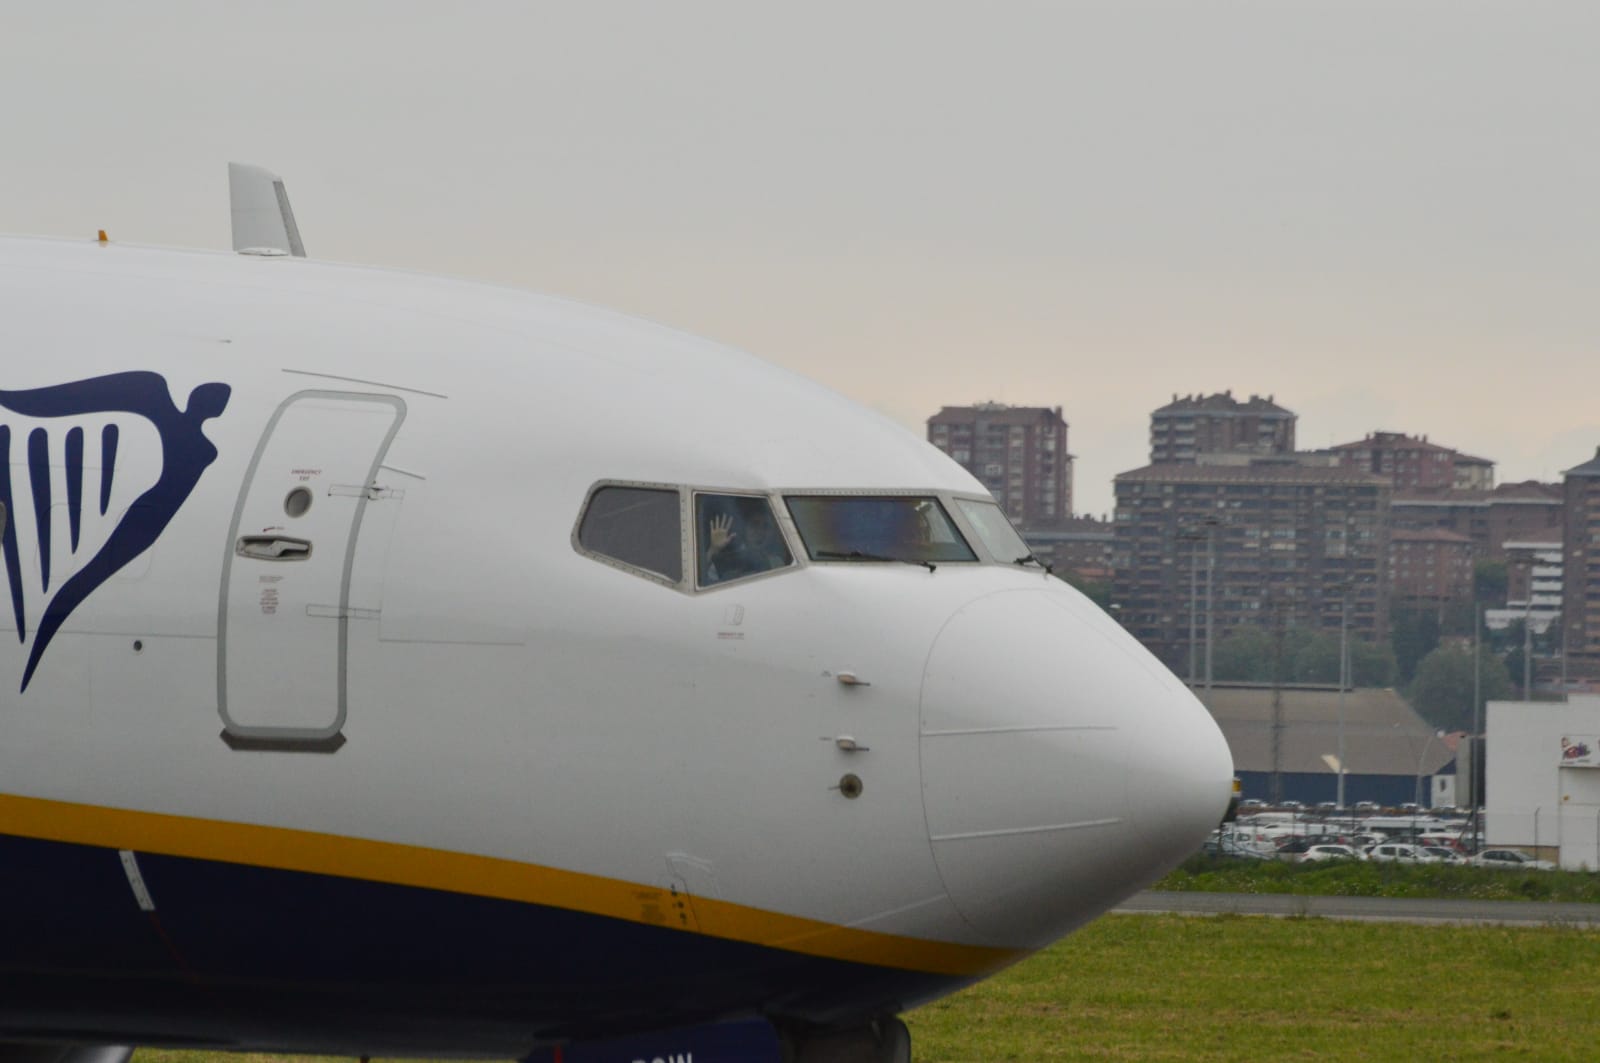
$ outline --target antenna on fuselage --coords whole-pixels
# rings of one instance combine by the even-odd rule
[[[305,256],[305,251],[282,178],[259,166],[229,162],[228,166],[233,249],[240,254]]]

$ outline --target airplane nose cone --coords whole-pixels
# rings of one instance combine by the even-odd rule
[[[1093,918],[1192,854],[1221,819],[1231,792],[1232,756],[1212,717],[1179,680],[1108,617],[1073,591],[1065,589],[1000,591],[959,609],[936,638],[924,675],[921,740],[924,806],[936,862],[951,900],[971,927],[998,946],[1037,948]]]

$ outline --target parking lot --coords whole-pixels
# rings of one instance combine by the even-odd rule
[[[1551,869],[1556,865],[1516,848],[1485,845],[1469,809],[1380,808],[1368,802],[1344,811],[1330,803],[1312,810],[1294,801],[1272,808],[1258,801],[1242,802],[1237,820],[1216,830],[1205,846],[1207,853],[1244,859],[1277,859],[1296,862],[1367,861],[1413,864],[1455,864],[1526,871]]]

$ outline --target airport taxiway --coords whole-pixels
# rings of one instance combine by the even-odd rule
[[[1429,899],[1160,891],[1144,891],[1129,898],[1112,911],[1121,914],[1232,914],[1437,924],[1522,925],[1600,925],[1600,904],[1524,901],[1484,901],[1464,899]]]

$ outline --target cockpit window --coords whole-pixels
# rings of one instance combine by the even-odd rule
[[[972,526],[986,549],[1001,563],[1019,562],[1032,556],[1031,550],[1016,531],[998,505],[992,502],[958,499],[954,500],[961,513]]]
[[[900,496],[878,497],[835,496],[788,496],[785,500],[810,558],[821,561],[904,561],[914,563],[975,561],[976,557],[935,497]]]
[[[770,571],[793,564],[793,557],[774,518],[770,504],[766,498],[749,496],[696,494],[695,523],[698,542],[698,583],[705,587]]]
[[[676,584],[682,577],[682,527],[679,491],[670,490],[605,485],[592,494],[578,530],[578,544],[585,550],[661,576]]]

